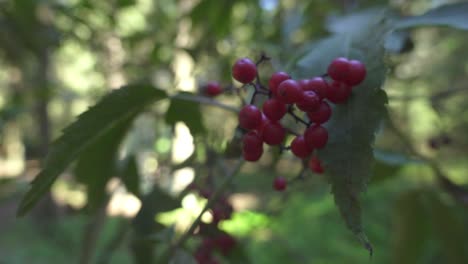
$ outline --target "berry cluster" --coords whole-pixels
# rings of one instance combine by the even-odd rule
[[[256,64],[248,58],[242,58],[236,61],[232,68],[232,76],[238,81],[244,84],[244,87],[251,86],[255,89],[251,102],[243,107],[239,113],[239,126],[247,131],[243,137],[242,151],[244,160],[254,162],[260,159],[264,151],[264,143],[271,146],[279,145],[282,150],[289,149],[297,157],[301,159],[309,158],[308,166],[314,173],[323,173],[324,170],[319,159],[313,152],[326,146],[328,139],[328,130],[322,125],[329,120],[332,114],[332,109],[329,103],[342,104],[346,102],[351,95],[353,87],[359,84],[366,78],[366,66],[358,60],[349,60],[341,57],[333,60],[328,67],[327,73],[321,76],[300,80],[294,80],[288,73],[280,71],[272,74],[268,82],[268,86],[263,86],[259,79],[257,67],[260,62]],[[280,122],[287,115],[302,123],[307,127],[302,134],[295,133],[285,128]],[[286,189],[287,181],[281,177],[277,177],[273,183],[274,189],[281,191]],[[255,105],[255,97],[260,94],[269,97],[260,108]],[[282,145],[288,133],[295,134],[290,146]],[[307,117],[307,121],[295,112],[297,108]]]
[[[233,208],[226,195],[218,199],[216,202],[210,209],[211,217],[212,215],[211,222],[207,223],[201,223],[196,233],[201,239],[201,242],[196,249],[194,255],[195,258],[199,264],[215,264],[220,263],[216,258],[216,254],[227,255],[234,249],[237,243],[234,237],[219,229],[218,226],[221,221],[230,219],[233,212]],[[199,195],[207,199],[212,198],[213,194],[211,190],[206,188],[202,189],[192,184],[189,188],[198,192]]]

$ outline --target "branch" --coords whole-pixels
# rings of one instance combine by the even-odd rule
[[[178,99],[182,100],[195,102],[198,103],[217,107],[231,112],[237,113],[240,111],[236,107],[228,105],[221,103],[220,102],[206,97],[193,95],[179,94],[174,95],[169,97],[171,99]]]
[[[239,158],[238,160],[231,170],[227,174],[224,180],[218,188],[210,198],[205,206],[194,221],[187,231],[185,231],[183,235],[174,243],[170,247],[168,252],[171,256],[177,249],[177,248],[181,247],[192,234],[199,225],[201,221],[202,216],[211,206],[215,204],[220,197],[223,192],[230,184],[235,175],[237,174],[241,167],[244,161],[243,158]]]

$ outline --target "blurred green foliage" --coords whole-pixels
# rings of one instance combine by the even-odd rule
[[[287,70],[296,78],[307,78],[324,73],[328,62],[336,56],[348,56],[362,60],[368,65],[370,75],[350,104],[335,108],[333,119],[327,125],[331,132],[330,146],[320,153],[328,170],[325,177],[306,172],[304,181],[297,181],[281,194],[271,191],[271,181],[276,174],[294,179],[300,171],[301,162],[272,148],[257,164],[245,164],[229,188],[228,194],[237,207],[232,219],[222,222],[221,229],[235,236],[239,244],[233,254],[222,258],[224,263],[409,263],[468,263],[467,190],[468,103],[465,99],[468,68],[466,56],[468,5],[462,1],[372,1],[228,0],[172,1],[125,0],[100,1],[0,0],[0,217],[0,263],[65,263],[71,260],[81,263],[153,263],[164,258],[170,244],[177,240],[192,221],[204,199],[189,189],[193,184],[212,191],[220,185],[231,165],[228,159],[239,155],[240,136],[235,113],[240,104],[230,73],[232,62],[239,57],[259,58],[262,52],[272,58],[259,69],[264,82],[274,70]],[[126,218],[105,214],[113,198],[129,192],[143,207]],[[194,237],[177,249],[170,263],[191,263],[193,252],[201,241]],[[199,88],[209,80],[220,81],[227,92],[216,101],[201,97]],[[12,207],[16,208],[31,176],[38,176],[19,207],[21,215],[39,203],[27,218],[15,220]],[[352,231],[365,243],[369,239],[374,249],[372,260],[354,235],[345,228],[339,212]],[[161,213],[169,214],[170,224],[156,221]],[[52,188],[52,199],[39,201]],[[55,213],[44,210],[52,203]]]

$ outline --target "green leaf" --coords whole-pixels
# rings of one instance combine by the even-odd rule
[[[403,18],[396,22],[395,29],[400,29],[413,27],[426,26],[447,26],[463,30],[468,30],[468,3],[455,3],[441,6],[437,8],[430,10],[426,13],[422,15]]]
[[[131,125],[135,115],[130,115],[120,122],[110,131],[100,136],[87,148],[79,156],[75,169],[75,176],[78,181],[86,185],[87,189],[88,206],[91,210],[97,208],[103,202],[106,195],[106,186],[109,179],[113,176],[116,171],[117,156],[119,147]]]
[[[353,88],[353,93],[347,103],[333,107],[332,119],[325,125],[329,132],[329,140],[327,146],[318,153],[323,162],[327,176],[330,182],[335,201],[348,227],[360,240],[367,249],[372,253],[372,248],[364,232],[361,220],[361,208],[359,196],[366,188],[371,175],[374,158],[372,145],[374,141],[375,133],[378,129],[381,121],[386,115],[386,106],[387,100],[386,93],[381,89],[385,76],[386,69],[383,63],[384,51],[384,37],[389,29],[389,23],[383,18],[376,17],[374,21],[369,21],[366,27],[362,28],[359,34],[351,36],[345,33],[332,36],[319,42],[306,57],[298,62],[301,74],[305,76],[318,76],[326,72],[326,68],[333,59],[339,56],[344,56],[363,61],[366,65],[368,72],[366,80],[361,84]]]
[[[175,125],[175,123],[181,121],[185,123],[188,127],[192,135],[199,135],[205,133],[206,129],[203,123],[203,120],[199,103],[178,98],[176,97],[171,98],[171,102],[166,114],[165,119],[166,122],[171,125]],[[193,94],[185,92],[181,92],[180,95],[186,96],[192,96]]]
[[[419,190],[414,190],[401,194],[395,203],[392,215],[393,219],[394,231],[392,235],[393,243],[393,263],[409,264],[418,263],[422,263],[422,256],[428,240],[430,236],[430,225],[427,220],[429,216],[424,203],[426,192]]]
[[[23,215],[31,209],[35,204],[50,188],[60,174],[76,159],[88,149],[98,142],[99,138],[104,137],[139,113],[148,105],[156,100],[161,99],[166,97],[166,93],[149,85],[128,85],[112,92],[101,100],[87,111],[79,116],[78,120],[66,128],[61,136],[52,144],[50,152],[45,161],[44,167],[33,181],[31,189],[26,194],[21,202],[17,213],[19,216]]]
[[[124,184],[127,190],[137,196],[140,196],[140,183],[138,167],[137,161],[135,156],[133,155],[132,155],[128,157],[123,161],[122,162],[122,166],[120,174],[120,177]]]
[[[135,0],[117,0],[117,6],[120,8],[128,7],[136,4],[138,2]]]

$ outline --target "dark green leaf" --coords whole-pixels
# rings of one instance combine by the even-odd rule
[[[192,135],[197,135],[205,133],[206,129],[203,123],[203,120],[199,103],[181,99],[173,97],[170,104],[169,108],[166,113],[165,120],[168,124],[173,125],[177,122],[181,121],[185,123],[188,127]],[[185,92],[181,92],[180,94],[186,96],[190,96],[194,94]]]
[[[383,18],[376,17],[374,21],[369,22],[367,26],[361,29],[359,34],[351,36],[347,34],[334,35],[318,43],[305,58],[298,62],[303,75],[318,76],[325,73],[329,63],[338,56],[343,56],[360,60],[364,62],[368,70],[367,79],[360,85],[353,88],[353,94],[346,104],[334,106],[331,120],[326,125],[329,132],[329,140],[327,146],[319,152],[319,156],[323,160],[327,176],[331,184],[336,203],[347,225],[358,237],[367,249],[372,250],[369,242],[364,233],[361,221],[361,208],[359,198],[360,193],[364,191],[370,178],[374,159],[372,147],[375,133],[379,127],[381,120],[386,114],[385,105],[387,101],[386,93],[381,88],[385,75],[383,39],[389,27]]]
[[[110,133],[124,122],[129,122],[129,119],[142,111],[149,104],[159,99],[165,98],[166,94],[163,91],[156,89],[150,85],[130,85],[114,91],[105,97],[94,106],[84,113],[80,115],[76,121],[65,129],[62,136],[57,139],[51,146],[51,150],[46,159],[44,167],[37,177],[33,180],[31,189],[26,194],[19,207],[17,214],[23,215],[34,206],[37,201],[46,193],[57,178],[70,164],[89,148],[95,144],[98,139]]]
[[[87,189],[87,204],[90,209],[95,209],[100,205],[106,196],[106,185],[109,179],[113,176],[116,171],[116,165],[119,146],[131,125],[135,115],[132,115],[127,117],[118,124],[110,131],[100,136],[87,148],[81,153],[78,159],[75,170],[75,176],[78,181],[86,185]]]
[[[437,8],[433,9],[422,15],[418,16],[403,18],[396,22],[395,28],[398,29],[414,27],[425,26],[447,26],[457,28],[457,29],[468,30],[468,3],[455,3],[441,6]]]
[[[127,190],[137,196],[140,196],[140,183],[138,167],[137,161],[135,156],[133,155],[128,157],[123,161],[122,162],[122,169],[120,173],[120,177],[124,184]]]
[[[427,220],[428,216],[428,213],[424,205],[425,192],[416,190],[401,194],[395,204],[393,214],[394,228],[395,232],[393,234],[393,263],[411,264],[416,263],[422,263],[421,260],[425,247],[427,241],[430,236],[430,226]]]

